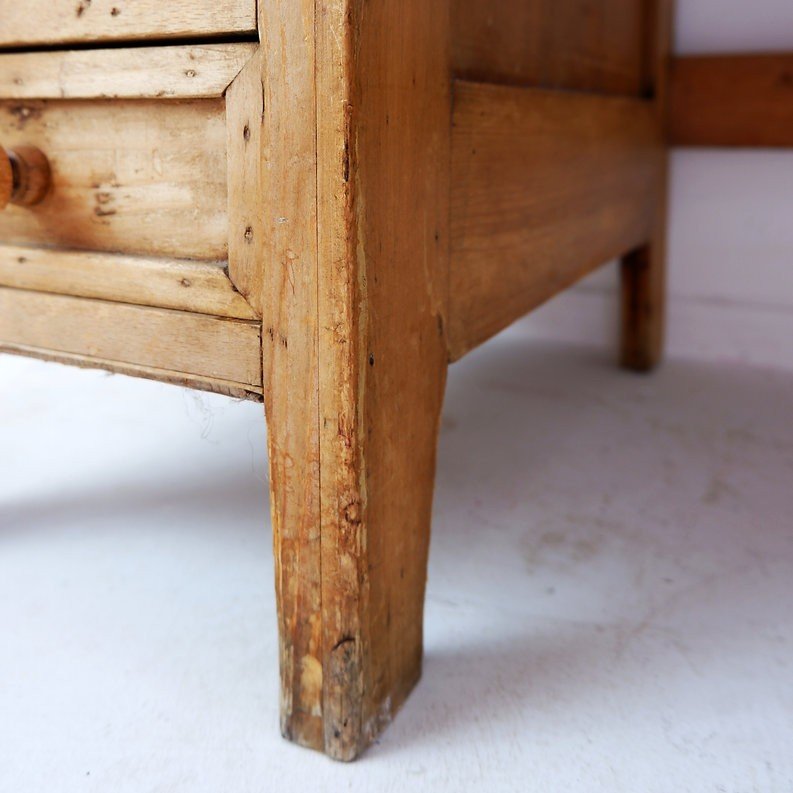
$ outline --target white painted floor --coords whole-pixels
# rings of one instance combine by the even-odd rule
[[[426,622],[426,661],[423,682],[380,743],[355,765],[341,765],[282,742],[278,734],[275,618],[262,408],[149,383],[0,355],[0,789],[1,793],[329,791],[542,791],[790,793],[793,782],[793,371],[671,361],[653,378],[620,373],[601,352],[531,342],[515,334],[502,337],[452,369],[442,435]]]

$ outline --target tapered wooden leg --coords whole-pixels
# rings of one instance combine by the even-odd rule
[[[271,489],[280,639],[282,733],[290,739],[343,760],[353,759],[388,724],[421,674],[422,625],[437,437],[445,367],[420,370],[396,389],[373,375],[361,397],[369,406],[358,427],[355,416],[325,415],[323,432],[313,433],[306,412],[315,406],[306,392],[299,396],[296,382],[291,402],[281,407],[268,400]]]
[[[450,95],[447,2],[418,0],[342,1],[272,0],[259,5],[265,52],[262,151],[264,198],[263,377],[268,424],[273,524],[280,639],[282,731],[288,738],[346,761],[356,756],[388,723],[420,676],[422,620],[437,435],[447,367],[446,308],[448,300]]]

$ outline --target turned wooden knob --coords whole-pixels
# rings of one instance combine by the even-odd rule
[[[0,211],[10,203],[23,206],[32,206],[42,201],[51,186],[51,172],[49,163],[45,155],[37,148],[30,146],[19,146],[12,149],[5,149],[0,146]]]

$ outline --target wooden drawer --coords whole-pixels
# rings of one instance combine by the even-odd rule
[[[264,216],[260,209],[263,111],[261,53],[255,43],[0,53],[0,144],[8,149],[32,145],[48,156],[52,188],[36,206],[8,206],[0,215],[0,347],[27,352],[41,350],[52,356],[249,396],[261,394],[261,277]]]
[[[0,47],[16,47],[34,45],[85,42],[152,40],[252,34],[256,31],[256,0],[0,0]]]
[[[0,240],[7,243],[212,260],[226,259],[228,250],[226,132],[224,104],[222,99],[175,102],[128,100],[118,101],[66,100],[18,102],[7,101],[0,103],[0,140],[5,147],[32,144],[46,153],[52,166],[53,192],[34,210],[12,206],[0,215]]]

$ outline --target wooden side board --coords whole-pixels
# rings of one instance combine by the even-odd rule
[[[0,47],[146,39],[191,38],[212,36],[250,34],[256,32],[256,0],[23,0],[0,0]]]
[[[458,81],[455,85],[452,149],[452,183],[449,341],[453,361],[599,265],[644,244],[650,239],[664,166],[664,145],[653,103],[641,100],[494,86]]]
[[[646,0],[502,0],[493,3],[479,0],[452,0],[452,63],[455,76],[466,80],[554,89],[564,89],[639,97],[644,88],[643,34],[650,3]]]
[[[730,146],[793,147],[793,53],[781,54],[706,56],[676,58],[672,61],[669,110],[669,126],[672,144],[684,146]]]
[[[260,323],[183,312],[5,288],[0,288],[0,348],[12,351],[32,350],[45,357],[73,358],[85,365],[198,384],[203,388],[226,393],[261,395]]]

